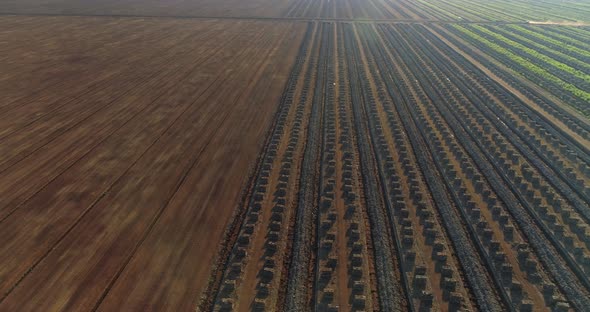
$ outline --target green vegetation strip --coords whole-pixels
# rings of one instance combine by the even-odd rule
[[[496,17],[486,13],[490,12],[482,12],[482,8],[480,6],[478,10],[474,10],[468,5],[461,5],[455,2],[456,1],[451,1],[439,0],[439,5],[444,5],[454,11],[459,12],[464,15],[465,15],[464,20],[475,21],[491,21],[498,20]],[[467,15],[466,14],[472,15],[471,17]]]
[[[556,26],[548,29],[553,33],[556,33],[567,40],[571,40],[573,42],[577,44],[581,44],[583,46],[590,46],[590,32],[588,29],[578,26]]]
[[[508,27],[533,36],[549,43],[561,46],[568,50],[569,50],[578,54],[590,57],[590,51],[578,48],[569,44],[550,38],[546,36],[541,33],[537,32],[519,25],[511,25]],[[553,33],[551,34],[555,36],[562,38],[571,40],[571,39],[559,34]],[[587,45],[587,43],[583,43],[581,44]]]
[[[520,64],[529,70],[541,76],[550,81],[555,83],[566,90],[585,101],[590,101],[590,93],[582,90],[571,84],[564,81],[528,60],[482,37],[460,25],[452,25],[452,26],[466,35],[474,39],[483,43],[491,49],[497,52],[505,55],[514,61]],[[485,29],[481,30],[485,32]],[[526,74],[525,72],[520,74]]]
[[[558,56],[574,63],[581,68],[583,68],[587,71],[590,71],[590,64],[589,64],[574,57],[561,52],[529,39],[518,34],[516,31],[522,31],[522,33],[530,34],[534,36],[535,33],[528,31],[524,28],[520,26],[512,26],[512,25],[508,27],[513,29],[508,29],[498,28],[497,26],[493,27],[499,31],[506,32],[520,41],[525,42],[537,48],[541,51],[554,54]],[[550,42],[550,40],[545,40],[546,37],[539,34],[537,34],[536,38]],[[585,51],[582,55],[590,57],[590,53]],[[571,50],[562,44],[555,43],[569,50]],[[575,51],[572,48],[571,51]],[[583,73],[586,74],[586,72]]]
[[[475,5],[475,8],[487,14],[485,15],[491,16],[492,12],[495,12],[494,18],[499,21],[526,21],[527,17],[522,14],[521,10],[516,9],[514,6],[509,9],[502,7],[502,4],[498,2],[493,3],[491,2],[482,2],[464,1],[460,2],[461,6],[471,6]]]
[[[443,18],[453,20],[457,20],[461,19],[461,17],[440,7],[441,6],[435,6],[428,2],[429,1],[420,0],[416,0],[416,3],[419,3],[422,7],[426,7],[432,10],[432,15],[434,16],[439,15],[439,18]]]
[[[509,39],[499,34],[479,25],[473,25],[472,27],[481,31],[496,39],[504,42],[509,45],[526,53],[535,58],[537,58],[563,71],[573,75],[582,79],[590,83],[590,76],[572,67],[557,61],[533,49],[529,48],[518,42]]]
[[[502,1],[494,2],[503,10],[514,12],[515,11],[526,20],[542,20],[565,21],[577,21],[585,18],[584,14],[580,12],[580,8],[574,4],[556,3],[545,3],[537,1],[519,1],[509,0],[507,1]]]

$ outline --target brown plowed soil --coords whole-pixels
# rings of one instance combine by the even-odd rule
[[[241,195],[241,191],[272,117],[306,24],[172,20],[144,23],[140,33],[123,31],[136,26],[138,20],[104,20],[103,31],[121,35],[103,39],[92,27],[102,19],[93,17],[86,36],[61,40],[59,36],[26,43],[10,34],[21,30],[11,18],[0,18],[4,32],[0,40],[14,46],[14,52],[2,61],[22,69],[13,73],[24,80],[35,62],[52,67],[28,84],[28,88],[43,90],[36,95],[13,88],[14,105],[2,123],[2,129],[11,129],[0,142],[3,163],[0,190],[2,194],[2,241],[0,245],[2,310],[33,310],[41,306],[49,310],[90,310],[100,305],[106,311],[148,309],[186,310],[196,305],[199,294],[207,283],[210,268],[225,228]],[[27,22],[35,27],[29,32],[32,38],[51,32],[54,24],[63,26],[52,31],[84,34],[85,25],[80,18],[38,18]],[[59,87],[46,82],[43,75],[49,79],[56,73],[71,76],[70,60],[75,57],[96,60],[79,65],[81,78],[59,80]],[[56,47],[71,39],[71,57],[53,61]],[[34,54],[25,62],[21,57],[27,50]],[[92,84],[99,79],[106,80],[100,85]],[[115,49],[99,48],[111,44]]]

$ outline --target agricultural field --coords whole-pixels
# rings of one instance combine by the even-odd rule
[[[590,100],[590,41],[578,41],[574,39],[550,32],[538,27],[525,27],[518,25],[503,26],[461,25],[449,25],[448,27],[461,37],[465,37],[473,46],[481,49],[504,65],[516,71],[516,75],[522,76],[533,83],[542,86],[573,109],[578,111],[587,117],[590,117],[590,106],[587,105]]]
[[[557,126],[533,103],[510,92],[505,82],[490,80],[482,70],[466,58],[442,36],[443,30],[420,25],[325,23],[311,24],[283,96],[276,120],[229,235],[219,265],[201,306],[202,310],[309,310],[328,311],[347,306],[354,310],[480,310],[488,311],[584,308],[589,302],[590,248],[588,221],[590,190],[588,186],[588,141],[583,132]],[[577,126],[588,130],[587,120],[578,120]]]
[[[586,311],[590,305],[590,25],[584,23],[590,14],[590,5],[580,1],[338,0],[153,1],[149,0],[53,1],[23,0],[0,3],[0,257],[0,311]]]
[[[257,18],[273,19],[277,18],[324,19],[354,19],[412,21],[499,22],[564,22],[569,23],[590,22],[590,3],[580,0],[498,0],[494,1],[480,0],[309,0],[249,0],[245,1],[233,0],[196,0],[192,1],[176,0],[165,1],[151,0],[35,0],[3,0],[0,4],[0,13],[7,14],[72,15],[92,15],[196,17]]]

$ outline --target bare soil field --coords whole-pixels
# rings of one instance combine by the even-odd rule
[[[2,33],[0,40],[12,48],[2,61],[10,70],[4,78],[21,84],[2,85],[10,99],[2,102],[1,178],[0,275],[1,310],[91,310],[100,306],[111,312],[110,306],[132,310],[141,308],[183,310],[195,305],[200,291],[206,285],[210,266],[227,223],[241,196],[241,190],[268,127],[305,28],[304,24],[175,20],[157,21],[99,18],[5,18],[0,18]]]
[[[0,3],[0,13],[7,14],[90,15],[140,16],[201,17],[235,17],[266,18],[343,18],[350,19],[354,18],[377,19],[413,19],[436,18],[436,15],[428,14],[416,14],[416,9],[411,1],[403,0],[398,1],[380,0],[370,0],[363,2],[351,0],[320,0],[316,1],[302,0],[282,0],[278,1],[258,0],[239,1],[233,0],[218,1],[214,0],[180,1],[131,0],[117,1],[73,1],[51,0],[42,2],[35,0],[16,1],[9,0]]]
[[[566,25],[586,25],[589,21],[590,7],[582,1],[545,0],[538,4],[529,0],[498,0],[491,3],[484,0],[363,0],[245,0],[195,0],[191,1],[177,0],[160,1],[154,0],[5,0],[0,3],[0,14],[37,15],[72,15],[125,16],[180,17],[257,18],[348,19],[357,20],[362,19],[388,21],[431,21],[462,22],[489,22],[498,23],[513,22],[526,23],[530,21]]]

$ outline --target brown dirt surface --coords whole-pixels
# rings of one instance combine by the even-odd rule
[[[140,34],[121,30],[138,24],[135,19],[111,21],[108,17],[105,21],[119,36],[97,44],[91,34],[72,43],[80,47],[110,44],[141,53],[124,55],[119,50],[89,49],[85,52],[98,61],[86,63],[81,72],[94,72],[96,77],[113,72],[109,84],[96,85],[94,94],[65,87],[68,81],[60,81],[63,98],[56,97],[54,105],[42,91],[35,99],[31,93],[15,99],[12,118],[5,119],[15,130],[0,142],[3,150],[2,209],[1,288],[3,296],[2,309],[30,310],[42,305],[49,309],[92,309],[102,302],[101,309],[111,310],[110,306],[134,310],[140,308],[184,310],[196,305],[198,294],[206,284],[210,268],[226,225],[241,194],[241,190],[274,111],[299,44],[305,24],[172,20],[145,23]],[[19,48],[19,37],[4,37],[13,42],[16,54],[4,61],[20,60],[21,51],[30,49],[38,55],[32,62],[47,62],[45,55],[54,55],[49,49],[60,44],[60,38],[46,39]],[[40,32],[50,32],[54,19],[61,25],[71,21],[73,29],[63,26],[63,31],[83,31],[80,18],[37,18],[31,23]],[[68,58],[64,61],[53,61],[55,71],[69,71]],[[151,41],[150,50],[133,41],[137,35]],[[115,67],[119,63],[134,63],[136,71],[124,66]],[[48,88],[32,81],[29,88]],[[61,106],[71,93],[74,100]],[[66,284],[71,291],[58,286]],[[11,18],[0,21],[9,24]],[[97,24],[101,18],[91,18]],[[72,54],[83,54],[76,49]]]

